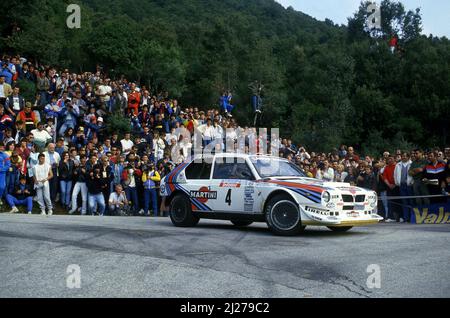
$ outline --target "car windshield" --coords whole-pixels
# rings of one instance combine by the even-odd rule
[[[250,159],[258,173],[261,178],[267,178],[280,176],[287,177],[285,176],[294,177],[306,177],[302,171],[298,167],[291,163],[285,160],[281,160],[277,158],[255,158]]]

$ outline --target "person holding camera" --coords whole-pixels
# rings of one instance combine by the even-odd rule
[[[93,216],[98,212],[99,216],[103,216],[105,211],[106,206],[105,203],[105,199],[102,191],[105,184],[104,179],[101,174],[100,168],[96,165],[89,173],[87,178],[86,183],[88,190],[88,203],[90,212]]]
[[[153,211],[155,217],[159,216],[158,215],[158,208],[157,187],[157,183],[161,181],[161,177],[159,173],[155,170],[155,166],[152,162],[150,165],[145,168],[142,176],[142,180],[144,187],[144,215],[149,216],[150,201],[152,203]]]
[[[116,185],[115,186],[115,191],[110,194],[108,202],[111,215],[120,215],[123,213],[127,213],[124,211],[128,209],[129,203],[126,195],[123,189],[122,185],[118,184]]]

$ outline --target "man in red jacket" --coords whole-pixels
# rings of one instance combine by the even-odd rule
[[[133,82],[130,87],[130,92],[128,98],[128,113],[134,112],[132,113],[136,116],[138,116],[139,112],[139,107],[141,99],[141,95],[140,92],[137,91],[135,82],[134,84]]]
[[[387,188],[387,194],[389,201],[388,218],[385,222],[393,222],[395,221],[400,222],[398,210],[399,212],[398,205],[396,200],[389,199],[389,197],[398,196],[399,190],[395,183],[394,173],[396,164],[394,157],[389,156],[386,166],[382,175],[382,181],[386,184]]]

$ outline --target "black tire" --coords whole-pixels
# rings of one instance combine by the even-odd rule
[[[300,211],[295,201],[287,194],[279,194],[270,199],[265,208],[265,216],[267,225],[274,234],[282,236],[293,236],[297,235],[304,230],[305,226],[302,226]]]
[[[343,233],[343,232],[347,232],[353,228],[352,226],[344,227],[333,227],[329,226],[328,228],[334,232]]]
[[[235,220],[231,220],[231,222],[234,226],[239,227],[246,227],[252,224],[254,222],[250,221],[243,221]]]
[[[172,222],[176,227],[193,227],[197,225],[200,219],[192,213],[191,204],[189,199],[186,195],[178,194],[172,200],[170,206],[170,210],[169,214]]]

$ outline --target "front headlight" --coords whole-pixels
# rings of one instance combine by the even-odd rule
[[[331,199],[331,196],[329,192],[327,191],[325,191],[322,195],[323,202],[325,203],[329,203]]]
[[[374,191],[371,196],[370,195],[368,200],[369,204],[373,204],[377,202],[377,195]]]

